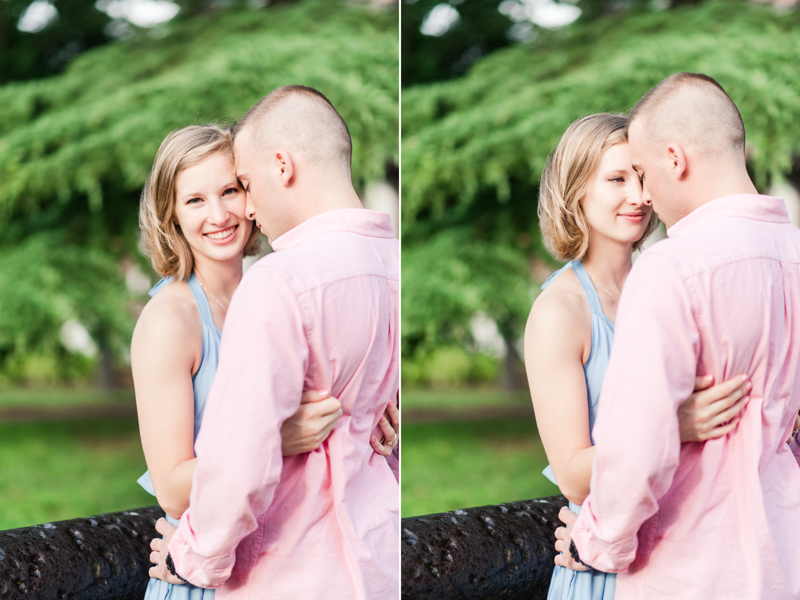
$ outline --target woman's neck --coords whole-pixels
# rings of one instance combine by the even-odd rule
[[[632,244],[625,244],[609,243],[607,244],[596,244],[595,248],[591,246],[582,260],[583,265],[593,278],[600,282],[617,300],[632,266]]]
[[[230,261],[223,262],[209,259],[205,257],[195,257],[194,272],[206,290],[210,292],[217,299],[228,305],[242,277],[242,257],[238,256]]]

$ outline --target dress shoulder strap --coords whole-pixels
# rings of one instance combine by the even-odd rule
[[[211,312],[209,303],[201,284],[193,272],[187,282],[187,283],[196,301],[200,315],[202,324],[205,326],[215,326]]]
[[[592,314],[604,315],[598,294],[589,275],[581,261],[572,261],[571,265],[576,276],[584,291]]]

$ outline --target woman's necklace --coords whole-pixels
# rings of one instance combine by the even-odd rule
[[[586,269],[584,264],[584,269],[585,269],[592,279],[596,283],[605,291],[611,296],[614,301],[618,304],[618,301],[616,297],[606,288],[597,279]]]
[[[204,292],[210,295],[213,300],[222,308],[225,314],[227,314],[227,310],[222,304],[219,300],[218,301],[211,292],[205,288],[200,280],[198,276],[197,280]]]

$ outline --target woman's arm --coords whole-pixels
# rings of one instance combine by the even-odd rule
[[[592,462],[595,452],[591,445],[590,436],[587,393],[583,366],[587,349],[591,342],[591,314],[566,294],[541,295],[533,307],[525,330],[524,355],[533,407],[540,436],[561,492],[573,503],[580,505],[588,494]]]
[[[142,444],[145,457],[158,502],[169,516],[178,519],[188,506],[192,477],[196,464],[193,447],[194,438],[194,406],[192,376],[202,357],[202,326],[196,310],[188,310],[174,296],[171,303],[165,298],[151,301],[144,310],[134,330],[131,351],[131,360]]]

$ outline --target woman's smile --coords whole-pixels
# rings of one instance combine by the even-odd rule
[[[202,235],[209,238],[214,243],[220,245],[227,244],[235,240],[239,225],[237,224],[228,228],[211,232],[207,232]]]

